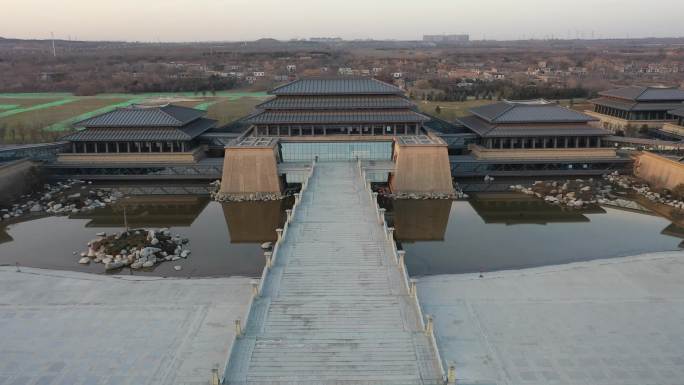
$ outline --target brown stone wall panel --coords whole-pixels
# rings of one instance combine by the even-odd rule
[[[392,191],[396,193],[453,193],[453,188],[448,154],[446,146],[407,146],[395,145],[395,171],[392,177],[391,184]]]
[[[672,189],[678,185],[684,183],[684,164],[664,157],[647,152],[643,152],[637,156],[634,168],[635,175],[647,181],[652,187]]]

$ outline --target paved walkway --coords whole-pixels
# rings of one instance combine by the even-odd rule
[[[246,310],[250,296],[249,278],[180,279],[99,275],[83,273],[22,268],[20,273],[15,272],[15,267],[0,267],[0,385],[205,385],[209,383],[212,368],[223,366],[234,334],[233,320]]]
[[[437,384],[442,380],[437,361],[428,339],[421,329],[413,299],[409,297],[380,225],[375,217],[373,203],[365,190],[355,165],[351,163],[319,163],[279,251],[276,262],[264,285],[261,297],[256,301],[243,337],[237,339],[226,373],[226,383],[231,384],[279,385],[332,384],[341,385],[364,384],[382,385]]]
[[[665,252],[632,257],[607,259],[528,269],[485,273],[482,279],[477,274],[441,275],[421,278],[418,284],[421,303],[426,310],[435,316],[435,329],[445,361],[456,365],[457,384],[500,385],[684,385],[684,256],[684,252]]]

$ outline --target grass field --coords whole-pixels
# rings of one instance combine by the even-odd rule
[[[442,101],[438,102],[434,101],[417,101],[416,103],[421,111],[447,121],[452,121],[457,118],[469,115],[469,109],[475,107],[488,104],[497,103],[497,100],[470,100],[462,102],[446,102]],[[575,99],[571,104],[571,100],[560,100],[559,104],[573,109],[579,111],[583,111],[591,108],[591,104],[587,103],[587,101],[582,99]],[[440,108],[440,113],[435,112],[438,105]]]
[[[66,93],[46,93],[0,94],[0,144],[41,142],[46,141],[53,141],[71,131],[75,122],[131,104],[157,104],[170,103],[205,110],[208,118],[217,119],[221,125],[231,122],[250,113],[255,105],[263,101],[268,95],[262,92],[239,92],[221,91],[214,94],[174,93],[118,94],[104,94],[87,97],[79,97]]]
[[[462,102],[446,102],[442,101],[438,102],[432,101],[418,101],[416,102],[420,110],[421,111],[447,121],[452,121],[457,118],[465,116],[469,114],[468,110],[473,107],[494,103],[497,101],[483,100],[469,100]],[[440,113],[435,112],[438,105],[440,108]]]

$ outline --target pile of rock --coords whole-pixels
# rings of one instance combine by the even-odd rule
[[[149,229],[136,229],[110,235],[99,233],[97,238],[88,243],[88,251],[81,253],[80,264],[103,263],[108,271],[122,268],[128,266],[133,269],[149,268],[166,261],[176,261],[187,258],[191,253],[187,246],[189,240],[177,234],[173,235],[167,228],[157,230]],[[180,270],[180,266],[175,266],[175,270]]]
[[[520,192],[529,195],[533,195],[551,204],[574,208],[580,208],[599,203],[599,200],[611,195],[611,186],[607,186],[600,180],[590,178],[586,180],[579,179],[560,181],[535,181],[531,186],[527,187],[520,185],[513,185],[509,187],[510,190]]]
[[[405,193],[399,192],[401,193],[388,193],[383,196],[391,199],[404,199],[419,200],[442,199],[456,199],[458,196],[458,194],[454,192],[455,193]]]
[[[621,175],[616,172],[609,174],[603,176],[604,180],[622,189],[634,192],[644,197],[650,201],[667,205],[679,209],[684,209],[684,201],[676,198],[668,191],[664,190],[660,192],[653,191],[648,184],[638,179],[631,176]]]
[[[278,193],[260,193],[238,194],[233,194],[222,192],[212,192],[211,195],[214,200],[220,202],[232,202],[255,201],[272,201],[284,199],[286,196],[282,194]]]
[[[74,214],[82,211],[86,211],[105,206],[116,201],[124,195],[118,191],[110,189],[90,188],[87,186],[93,182],[87,182],[80,180],[68,180],[64,182],[58,182],[54,184],[45,184],[42,192],[38,192],[20,196],[24,203],[16,203],[8,208],[0,209],[0,220],[6,220],[30,214],[42,214],[59,215]]]

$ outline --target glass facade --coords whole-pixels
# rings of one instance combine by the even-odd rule
[[[316,155],[320,161],[350,161],[358,159],[367,160],[392,160],[393,141],[374,141],[372,142],[310,142],[288,143],[281,143],[281,153],[283,162],[312,161]]]

